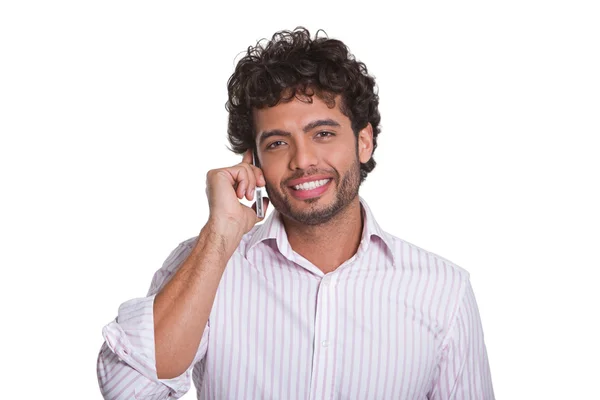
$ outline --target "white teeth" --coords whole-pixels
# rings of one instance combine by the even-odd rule
[[[311,190],[316,188],[322,186],[327,183],[331,179],[322,179],[324,180],[313,181],[304,183],[299,185],[295,185],[293,188],[296,190]]]

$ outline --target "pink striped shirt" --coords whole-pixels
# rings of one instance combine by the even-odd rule
[[[97,371],[101,391],[106,399],[172,399],[184,396],[194,381],[199,399],[495,399],[481,323],[468,272],[446,260],[384,232],[378,225],[365,201],[361,198],[364,220],[362,239],[356,254],[331,273],[325,274],[291,248],[277,210],[246,234],[224,271],[210,316],[193,363],[185,373],[174,379],[157,379],[154,348],[153,303],[156,294],[188,256],[197,239],[189,239],[178,246],[155,274],[147,297],[130,300],[120,306],[117,318],[103,328],[104,343],[98,358]]]

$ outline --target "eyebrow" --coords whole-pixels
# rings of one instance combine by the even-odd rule
[[[311,122],[304,126],[303,130],[304,134],[318,127],[324,126],[337,127],[341,126],[339,123],[332,119],[320,119]],[[259,144],[261,144],[270,137],[274,136],[291,137],[292,135],[290,132],[278,129],[272,129],[274,130],[263,131],[259,136]]]

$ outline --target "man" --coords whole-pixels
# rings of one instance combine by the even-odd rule
[[[341,41],[316,36],[313,40],[305,29],[277,32],[266,45],[260,42],[241,59],[228,83],[229,139],[234,151],[244,156],[240,165],[208,171],[206,188],[210,217],[198,236],[179,244],[155,275],[148,296],[123,303],[116,319],[103,329],[105,341],[98,359],[98,377],[101,390],[106,399],[177,399],[189,390],[192,377],[200,399],[494,399],[481,324],[468,273],[450,262],[382,231],[365,201],[358,196],[359,186],[373,168],[380,119],[375,83],[363,63],[357,62]],[[239,199],[253,200],[256,186],[265,186],[275,211],[261,225],[254,209],[241,204]],[[253,153],[260,168],[252,165]]]

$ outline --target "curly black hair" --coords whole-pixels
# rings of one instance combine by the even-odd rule
[[[373,130],[373,152],[377,146],[377,137],[380,131],[380,115],[378,109],[379,99],[374,77],[370,76],[364,63],[357,61],[343,42],[326,37],[319,37],[320,29],[312,40],[308,29],[299,27],[292,31],[287,30],[276,32],[270,41],[264,44],[265,39],[248,48],[244,57],[238,62],[234,72],[228,81],[228,100],[225,107],[229,113],[228,130],[228,138],[233,152],[241,154],[250,149],[256,149],[252,110],[275,106],[281,101],[288,101],[295,97],[301,96],[310,102],[315,94],[331,108],[335,107],[334,97],[341,95],[340,111],[350,119],[353,132],[357,135],[370,122]],[[366,178],[367,174],[373,170],[376,163],[372,156],[369,161],[360,165],[361,182]]]

